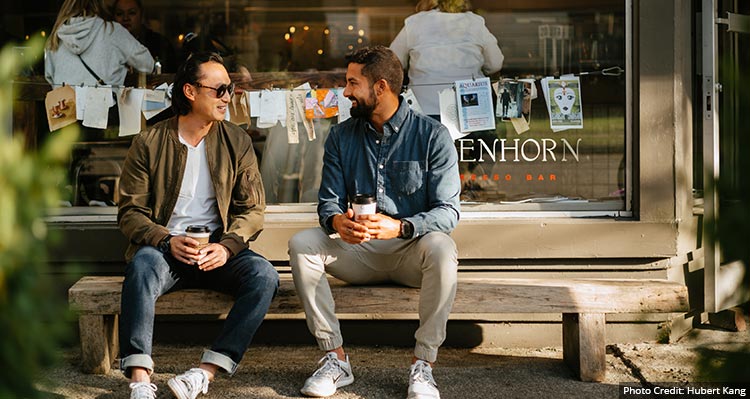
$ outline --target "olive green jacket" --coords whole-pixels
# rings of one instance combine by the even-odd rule
[[[144,245],[155,246],[170,233],[166,227],[179,195],[187,158],[187,147],[180,142],[177,133],[177,116],[156,124],[135,136],[124,163],[119,185],[119,200],[118,221],[119,227],[130,243],[124,256],[129,263],[138,249]],[[228,122],[221,121],[214,123],[205,139],[208,165],[211,172],[218,208],[224,230],[219,241],[235,255],[249,246],[249,242],[255,240],[262,230],[265,210],[265,194],[250,136],[242,129]]]

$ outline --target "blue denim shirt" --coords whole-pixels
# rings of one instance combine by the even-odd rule
[[[432,118],[413,112],[401,97],[398,110],[384,126],[381,136],[365,118],[351,118],[340,124],[332,127],[326,142],[321,185],[319,191],[318,213],[320,225],[330,234],[334,233],[328,220],[334,215],[344,213],[357,194],[371,194],[376,197],[378,212],[399,219],[406,219],[414,225],[414,237],[434,231],[449,233],[456,227],[460,214],[460,184],[457,153],[447,128]]]

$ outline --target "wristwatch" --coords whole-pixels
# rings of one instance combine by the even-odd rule
[[[163,239],[158,243],[157,248],[158,250],[164,254],[171,253],[171,247],[170,242],[174,235],[170,234]]]
[[[410,221],[402,219],[401,221],[400,230],[400,235],[399,233],[400,238],[406,239],[410,239],[412,238],[414,234],[414,230],[413,225]]]

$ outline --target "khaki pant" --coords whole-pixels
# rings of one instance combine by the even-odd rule
[[[332,239],[319,227],[298,232],[289,242],[289,252],[295,287],[306,313],[307,325],[322,350],[330,351],[343,345],[343,340],[335,313],[335,305],[325,272],[350,284],[375,284],[391,282],[411,287],[421,287],[419,309],[420,326],[415,333],[416,345],[414,354],[417,358],[432,362],[436,360],[438,349],[446,337],[446,324],[455,297],[457,282],[457,250],[454,242],[447,234],[435,232],[413,239],[374,240],[356,245],[347,244],[339,238]]]

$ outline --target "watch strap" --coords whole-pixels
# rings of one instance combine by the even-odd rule
[[[172,234],[168,234],[167,236],[160,241],[158,245],[158,249],[164,254],[172,252],[171,251],[171,239],[175,236]]]
[[[414,232],[413,224],[409,221],[404,219],[401,220],[400,233],[400,237],[404,239],[409,239],[413,238]]]

